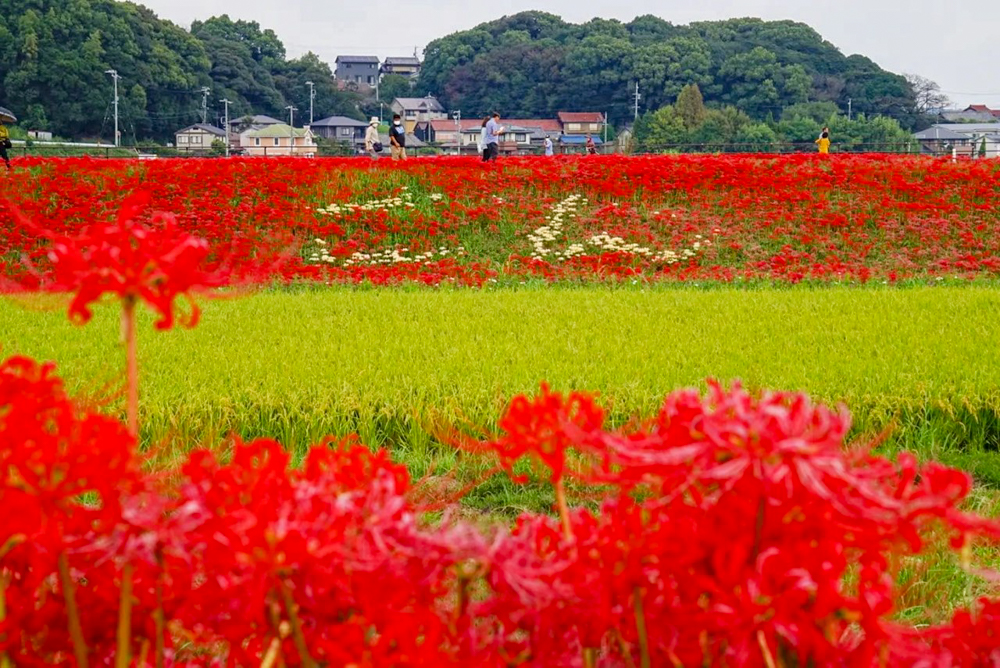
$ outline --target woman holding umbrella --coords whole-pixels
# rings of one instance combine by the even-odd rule
[[[0,106],[0,157],[2,157],[8,170],[12,169],[7,150],[12,147],[9,131],[5,124],[8,122],[15,122],[16,118],[10,111]]]

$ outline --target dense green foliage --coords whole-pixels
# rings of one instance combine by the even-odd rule
[[[272,436],[298,451],[327,434],[358,432],[367,444],[388,446],[420,470],[432,459],[454,461],[454,449],[439,445],[440,430],[460,424],[490,429],[513,394],[534,391],[543,379],[560,389],[598,390],[617,424],[637,414],[651,414],[666,393],[679,387],[698,385],[706,378],[743,379],[749,386],[804,390],[822,402],[844,401],[855,415],[856,434],[871,437],[889,427],[889,445],[911,448],[966,468],[984,482],[1000,485],[1000,461],[995,452],[1000,432],[1000,371],[987,354],[1000,335],[996,313],[1000,296],[994,287],[738,289],[546,287],[481,291],[307,289],[208,302],[197,329],[157,333],[146,316],[141,329],[142,421],[145,441],[208,444],[233,432],[245,437]],[[5,355],[20,353],[57,361],[72,391],[106,396],[121,379],[123,358],[115,307],[99,308],[94,321],[82,329],[67,322],[63,303],[48,301],[45,313],[12,302],[0,303],[0,335]]]
[[[316,82],[316,113],[357,115],[357,96],[337,90],[330,67],[312,54],[288,61],[284,47],[272,31],[262,30],[256,22],[234,21],[225,16],[194,23],[191,33],[160,18],[142,6],[110,0],[6,0],[0,13],[0,102],[14,111],[25,126],[75,138],[112,137],[113,81],[104,71],[115,68],[120,74],[120,113],[123,144],[150,137],[165,139],[186,125],[202,121],[202,86],[210,87],[207,121],[218,124],[222,115],[221,98],[230,98],[232,118],[249,112],[282,116],[288,103],[308,110],[309,95],[305,80]]]
[[[905,152],[912,143],[911,136],[896,119],[887,116],[859,114],[851,118],[839,113],[835,104],[828,102],[801,103],[786,108],[778,119],[769,116],[766,121],[756,120],[736,107],[728,105],[715,109],[706,108],[697,84],[691,84],[683,89],[675,104],[644,114],[634,126],[635,148],[640,151],[725,149],[735,144],[739,150],[776,150],[782,148],[781,144],[814,142],[824,127],[828,127],[834,140],[834,151],[849,150],[853,147],[890,152]]]
[[[651,112],[675,102],[683,86],[697,83],[709,109],[729,106],[756,122],[771,121],[771,132],[785,136],[773,123],[797,105],[820,102],[841,110],[850,98],[857,113],[895,117],[908,130],[922,119],[911,85],[902,77],[885,71],[861,55],[847,57],[808,26],[790,21],[768,22],[743,19],[678,26],[648,15],[627,23],[599,18],[578,26],[541,12],[525,12],[432,41],[415,94],[435,93],[447,107],[474,114],[496,109],[511,117],[550,116],[561,110],[606,110],[615,125],[632,118],[634,83],[639,83],[642,109]],[[220,124],[223,97],[232,101],[231,117],[253,113],[284,117],[289,103],[303,112],[310,106],[306,80],[316,83],[315,116],[339,114],[357,117],[378,111],[354,92],[338,90],[329,65],[312,53],[290,60],[278,35],[254,22],[233,21],[227,15],[193,23],[190,32],[158,17],[140,5],[112,0],[7,0],[0,15],[0,103],[14,110],[26,126],[73,138],[111,137],[112,81],[105,71],[112,68],[120,73],[121,128],[125,145],[149,138],[167,139],[179,128],[202,120],[202,87],[211,87],[206,120]],[[387,99],[410,92],[409,82],[401,77],[386,77],[381,98]],[[755,142],[768,142],[770,132],[759,126],[743,130]],[[723,120],[716,118],[700,127],[712,130]]]
[[[419,85],[423,91],[438,94],[446,105],[471,113],[499,109],[508,116],[549,116],[558,111],[581,109],[608,112],[613,123],[632,118],[634,83],[639,83],[642,110],[655,110],[674,101],[685,84],[698,84],[709,106],[731,105],[757,120],[781,116],[786,107],[807,102],[830,102],[845,110],[850,98],[857,113],[889,115],[909,128],[920,122],[912,89],[904,77],[885,71],[861,55],[846,56],[809,26],[797,22],[738,19],[678,26],[653,16],[642,16],[628,23],[598,18],[581,25],[567,23],[555,15],[533,11],[506,17],[429,43]]]

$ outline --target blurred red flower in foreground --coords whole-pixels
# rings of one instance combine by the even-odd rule
[[[849,415],[812,404],[802,393],[753,393],[712,383],[706,395],[686,389],[668,395],[658,416],[617,432],[603,428],[603,411],[588,394],[541,391],[537,397],[517,397],[500,423],[505,434],[490,443],[509,464],[525,453],[549,465],[558,486],[570,449],[580,458],[578,481],[599,504],[560,512],[562,519],[525,512],[512,529],[481,529],[448,516],[438,520],[414,500],[407,469],[351,440],[322,442],[306,452],[301,468],[292,469],[292,455],[271,439],[236,444],[224,461],[207,451],[194,451],[167,477],[142,474],[132,438],[113,420],[83,411],[67,398],[51,366],[13,357],[0,368],[0,665],[417,666],[775,666],[959,668],[995,665],[1000,652],[998,603],[984,599],[975,611],[957,611],[949,623],[916,628],[894,621],[899,563],[1000,535],[998,522],[960,511],[971,482],[965,473],[903,455],[897,462],[843,446]]]

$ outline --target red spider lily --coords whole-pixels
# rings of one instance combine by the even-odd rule
[[[73,238],[94,221],[112,217],[116,204],[107,194],[149,193],[153,210],[173,211],[178,228],[226,251],[233,272],[248,272],[252,279],[299,279],[308,281],[482,285],[496,278],[603,281],[897,281],[943,277],[994,277],[1000,274],[1000,223],[994,203],[1000,188],[1000,172],[992,161],[942,161],[917,156],[845,155],[821,162],[813,156],[687,155],[547,162],[512,158],[509,169],[486,172],[469,160],[414,161],[393,171],[441,199],[393,209],[347,205],[400,196],[400,187],[372,184],[368,169],[355,160],[270,160],[265,171],[252,161],[171,160],[143,162],[82,160],[38,161],[15,179],[7,195],[15,206],[56,234]],[[14,258],[24,253],[39,266],[47,263],[48,240],[22,225],[0,225],[0,274],[17,283],[32,280]],[[527,238],[552,217],[553,208],[572,194],[585,197],[540,259]],[[409,248],[409,259],[346,263],[354,253],[370,254]],[[589,243],[592,236],[605,234],[645,248],[648,253]],[[312,260],[306,246],[323,239],[329,261]],[[301,256],[279,264],[267,261],[292,247],[302,250]],[[458,248],[472,236],[480,251],[459,254]],[[583,250],[562,255],[577,243]],[[413,256],[425,253],[434,257],[417,261]]]
[[[432,521],[412,499],[408,472],[382,452],[372,453],[354,440],[327,440],[309,449],[299,470],[290,468],[291,456],[275,441],[236,442],[226,464],[207,451],[192,451],[178,472],[165,477],[141,474],[131,439],[118,424],[75,407],[50,366],[16,357],[0,365],[0,656],[16,665],[117,665],[596,666],[776,665],[937,667],[993,665],[1000,650],[997,603],[985,599],[974,612],[957,611],[950,623],[916,630],[891,621],[897,585],[892,565],[905,557],[948,546],[939,527],[961,538],[1000,539],[1000,524],[959,510],[970,488],[966,474],[904,456],[897,462],[842,447],[849,417],[790,393],[753,394],[712,383],[706,396],[687,389],[668,396],[659,415],[624,432],[604,430],[602,411],[588,394],[556,394],[543,385],[538,397],[516,397],[502,422],[505,457],[530,452],[561,472],[570,447],[594,459],[593,492],[603,495],[599,508],[562,511],[562,520],[526,513],[512,530],[485,531],[451,519]]]
[[[515,476],[511,466],[523,457],[530,455],[549,469],[553,483],[560,481],[564,474],[566,450],[574,444],[583,442],[591,435],[601,430],[604,420],[604,411],[595,404],[593,395],[581,392],[571,392],[564,397],[562,393],[550,391],[548,384],[542,382],[539,394],[531,398],[521,395],[514,398],[503,417],[498,422],[498,426],[503,433],[500,437],[490,442],[478,444],[478,448],[495,451],[503,465],[513,479],[523,482],[527,479],[523,476]]]
[[[226,274],[205,270],[210,250],[207,241],[182,231],[173,214],[155,213],[149,225],[138,222],[137,217],[150,203],[150,193],[141,192],[122,203],[114,223],[90,225],[77,235],[60,235],[21,220],[48,238],[51,244],[47,254],[52,270],[40,280],[43,288],[74,293],[69,309],[70,319],[85,324],[91,317],[90,305],[106,294],[114,294],[124,303],[142,301],[159,314],[157,329],[171,329],[175,320],[174,302],[179,297],[186,297],[191,307],[190,316],[182,324],[193,327],[197,322],[200,310],[191,297],[191,292],[225,285]]]

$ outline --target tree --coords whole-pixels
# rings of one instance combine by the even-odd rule
[[[743,148],[758,151],[764,151],[773,150],[777,137],[771,127],[765,123],[759,122],[753,122],[745,125],[736,133],[735,142]]]
[[[667,145],[676,144],[682,144],[688,141],[688,133],[683,120],[672,105],[668,105],[645,115],[635,124],[635,140],[638,147],[644,150],[663,150]]]
[[[380,99],[388,102],[398,97],[405,97],[412,96],[412,87],[410,81],[404,76],[397,74],[388,74],[383,77],[379,85],[379,95]]]
[[[682,119],[687,130],[694,130],[701,126],[707,115],[701,92],[697,84],[689,84],[682,89],[678,97],[675,105],[677,113]]]
[[[914,101],[914,107],[917,113],[924,114],[944,108],[950,103],[949,97],[941,92],[940,86],[935,82],[918,75],[904,73],[903,75],[912,92]]]

